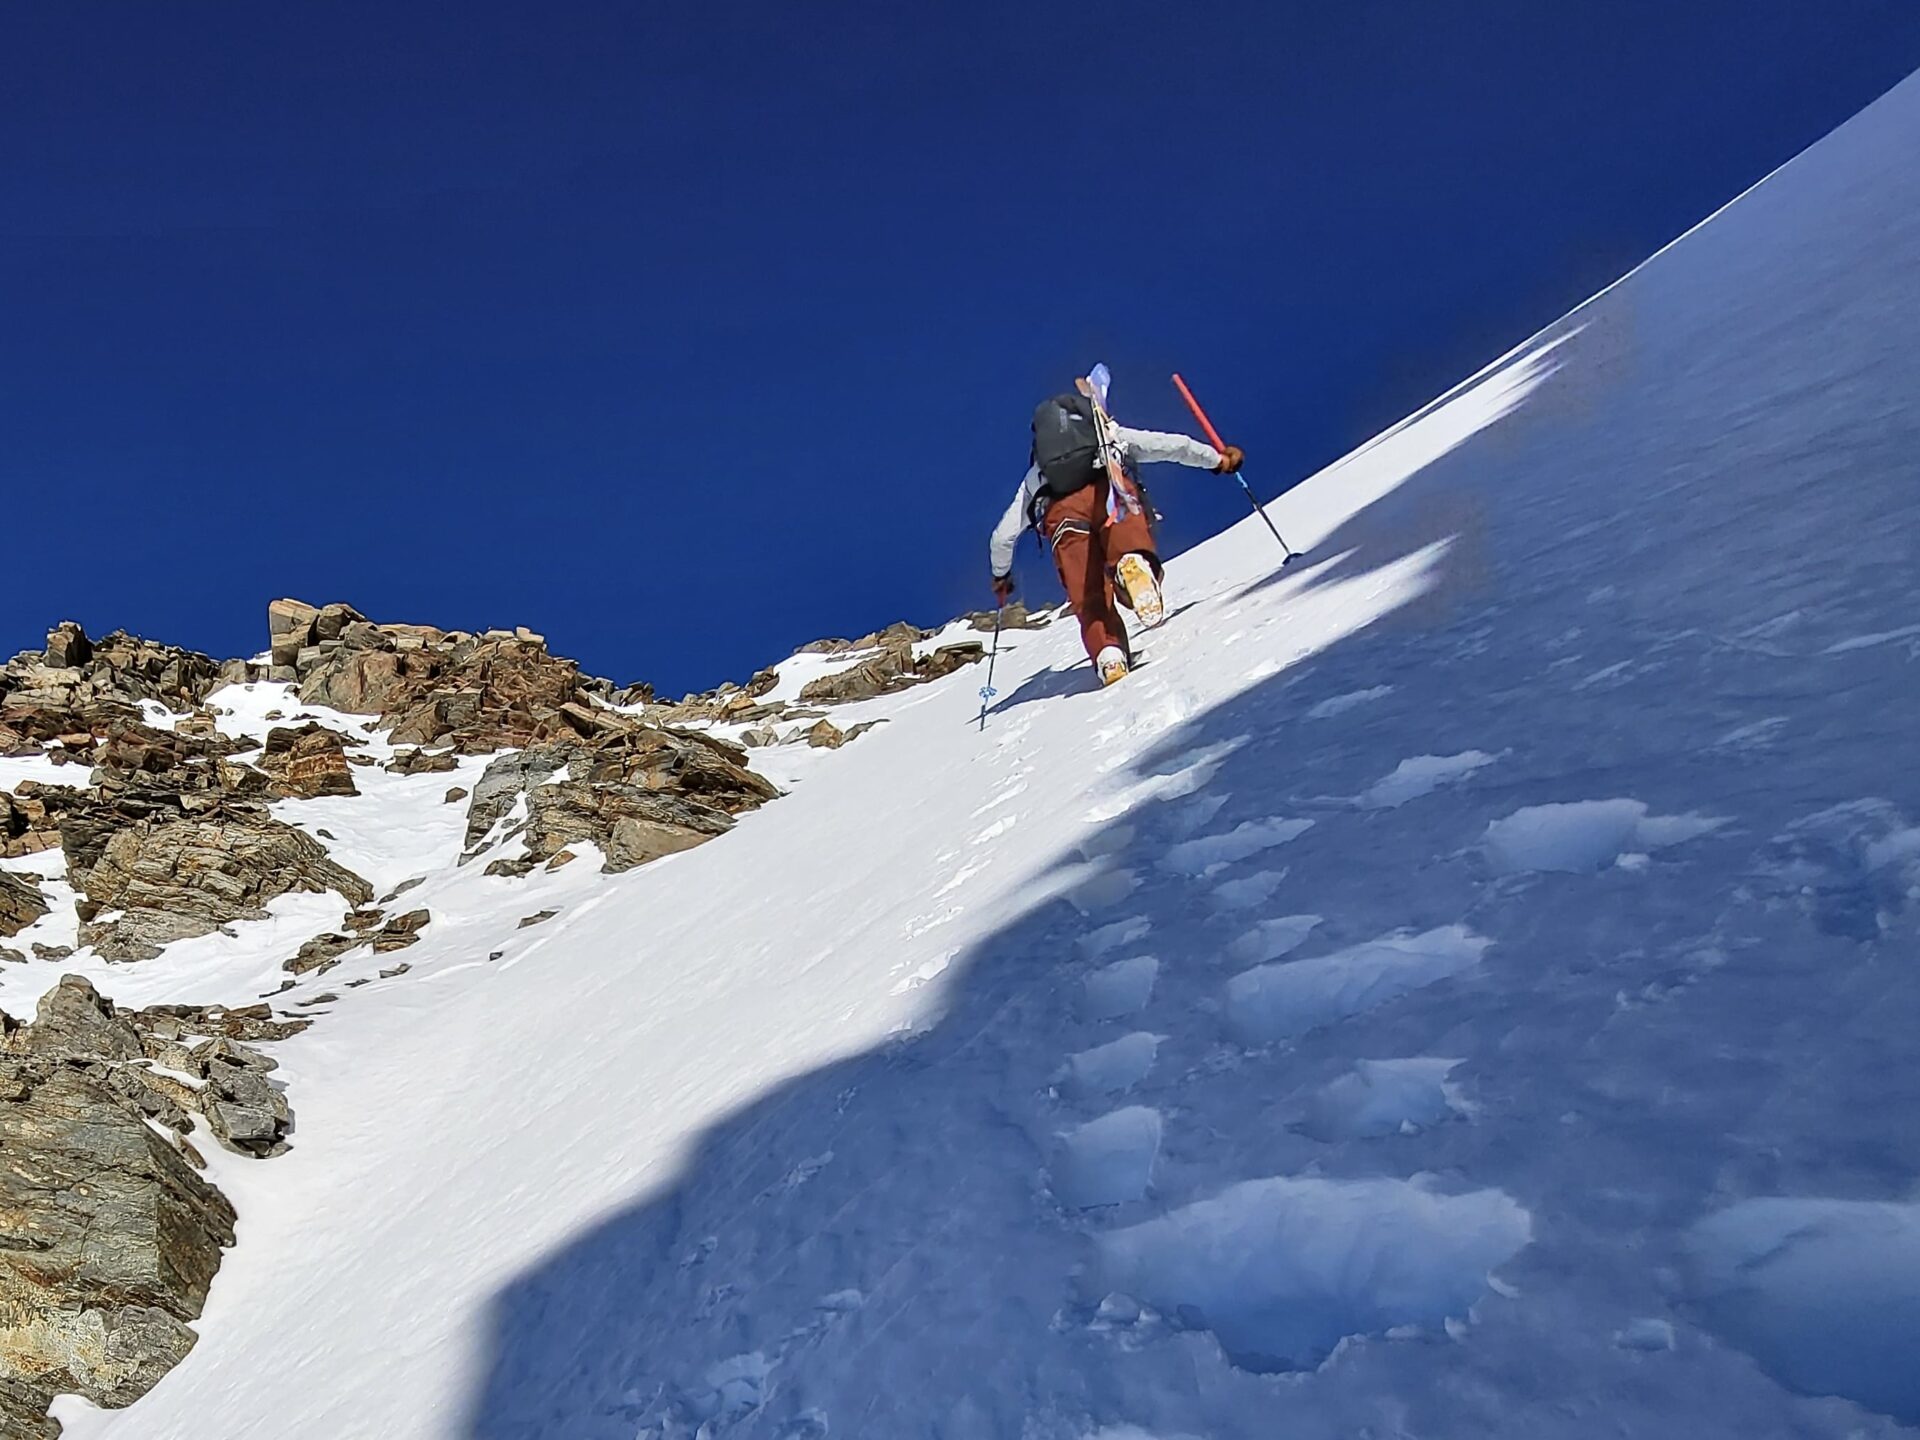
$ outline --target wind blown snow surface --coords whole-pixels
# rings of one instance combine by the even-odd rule
[[[794,790],[718,842],[615,878],[584,862],[512,881],[453,866],[458,830],[438,791],[363,771],[370,795],[286,812],[352,837],[351,863],[412,876],[435,915],[404,977],[346,991],[312,1031],[278,1048],[300,1125],[285,1159],[218,1166],[242,1219],[189,1358],[124,1414],[60,1402],[70,1435],[118,1440],[669,1440],[1046,1440],[1311,1437],[1892,1436],[1916,1431],[1914,1189],[1920,1170],[1920,724],[1920,310],[1920,82],[1913,81],[1579,311],[1271,507],[1305,561],[1280,571],[1266,530],[1242,525],[1170,566],[1174,614],[1125,684],[1099,692],[1066,625],[1008,637],[984,733],[969,673],[879,703],[889,724],[793,771]],[[109,993],[264,989],[282,952],[245,925],[131,969],[88,962]],[[0,975],[13,1010],[55,973],[39,964]]]

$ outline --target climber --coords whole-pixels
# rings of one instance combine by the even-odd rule
[[[1083,641],[1103,684],[1111,684],[1128,674],[1132,651],[1115,601],[1133,611],[1145,628],[1157,626],[1165,617],[1161,564],[1149,522],[1149,510],[1134,474],[1142,462],[1169,462],[1226,473],[1237,472],[1244,458],[1238,446],[1221,450],[1182,435],[1133,429],[1116,424],[1105,412],[1106,367],[1096,366],[1092,376],[1076,380],[1076,391],[1045,400],[1034,412],[1031,466],[990,540],[990,563],[995,604],[1004,606],[1013,592],[1012,564],[1018,537],[1030,524],[1052,550],[1056,566],[1081,628]]]

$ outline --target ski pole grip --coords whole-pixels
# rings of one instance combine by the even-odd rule
[[[1215,449],[1224,452],[1228,447],[1181,376],[1176,371],[1172,376],[1172,381],[1199,423],[1208,439]]]

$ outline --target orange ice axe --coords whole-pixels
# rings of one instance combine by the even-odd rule
[[[1172,375],[1172,381],[1197,420],[1209,441],[1216,450],[1225,451],[1226,444],[1181,376],[1177,372]],[[1255,496],[1244,476],[1235,470],[1235,477],[1249,501],[1283,550],[1282,568],[1296,558],[1298,553],[1291,550]]]

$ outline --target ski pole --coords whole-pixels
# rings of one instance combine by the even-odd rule
[[[1182,377],[1177,372],[1172,375],[1173,382],[1215,449],[1224,452],[1226,445]],[[1252,505],[1283,550],[1285,557],[1281,563],[1283,567],[1297,557],[1297,553],[1291,550],[1255,496],[1244,476],[1235,470],[1234,475]]]
[[[996,610],[995,623],[989,659],[989,669],[986,683],[981,688],[979,693],[982,703],[979,718],[979,729],[983,732],[989,703],[998,693],[992,683],[1004,606]]]

